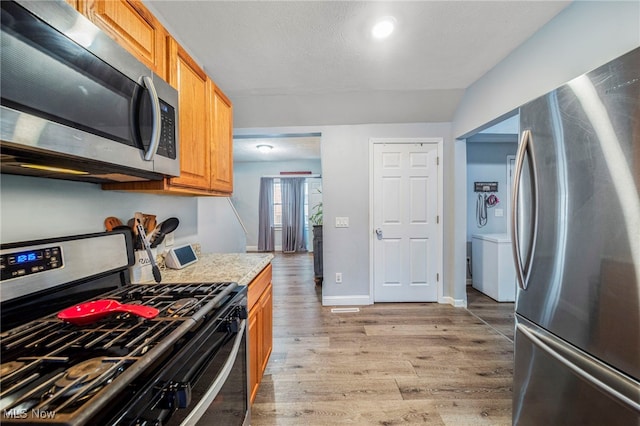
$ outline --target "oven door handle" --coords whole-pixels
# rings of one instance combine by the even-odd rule
[[[231,352],[219,374],[214,381],[212,385],[203,396],[197,404],[181,424],[180,426],[195,425],[215,398],[231,373],[246,331],[246,320],[242,320],[240,324],[238,332],[235,338]]]

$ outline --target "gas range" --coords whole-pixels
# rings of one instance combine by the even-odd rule
[[[100,272],[85,280],[52,286],[43,284],[44,290],[2,301],[13,326],[0,333],[2,360],[0,367],[0,416],[1,422],[81,425],[86,424],[179,424],[184,421],[192,424],[208,410],[215,408],[215,398],[233,370],[239,374],[241,386],[230,390],[237,398],[218,398],[226,404],[231,400],[241,401],[232,411],[237,425],[247,418],[246,383],[246,288],[235,283],[127,284],[125,266],[106,273]],[[156,317],[148,320],[126,312],[116,313],[86,325],[74,325],[57,318],[59,308],[97,299],[115,300],[120,303],[153,307],[159,311]],[[74,269],[74,258],[65,256],[73,252],[65,241],[37,241],[26,246],[1,248],[7,265],[11,256],[41,250],[40,245],[58,247],[66,268]],[[15,326],[17,312],[41,305],[46,315]],[[84,239],[84,245],[104,244],[103,238],[114,237],[114,233],[73,237],[71,246]],[[118,239],[130,251],[130,238],[124,233]],[[212,390],[211,385],[222,374],[225,380]],[[55,268],[38,274],[46,281],[45,272],[59,270]],[[2,280],[2,290],[9,281]],[[115,289],[102,291],[114,285]]]

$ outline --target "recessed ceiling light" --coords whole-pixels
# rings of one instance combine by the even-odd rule
[[[256,146],[256,148],[262,153],[266,153],[270,152],[273,148],[273,146],[272,145],[265,144],[261,144]]]
[[[394,30],[396,19],[390,16],[386,16],[377,21],[372,28],[372,36],[377,39],[382,39],[386,38],[391,35]]]

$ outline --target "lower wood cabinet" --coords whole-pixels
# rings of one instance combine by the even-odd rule
[[[250,401],[253,402],[256,396],[260,383],[269,360],[273,344],[273,320],[272,297],[272,268],[270,264],[249,284],[248,293],[248,306],[249,310],[248,321],[249,355]]]

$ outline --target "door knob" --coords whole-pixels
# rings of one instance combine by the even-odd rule
[[[375,232],[378,239],[381,240],[383,237],[383,232],[381,228],[376,228]]]

